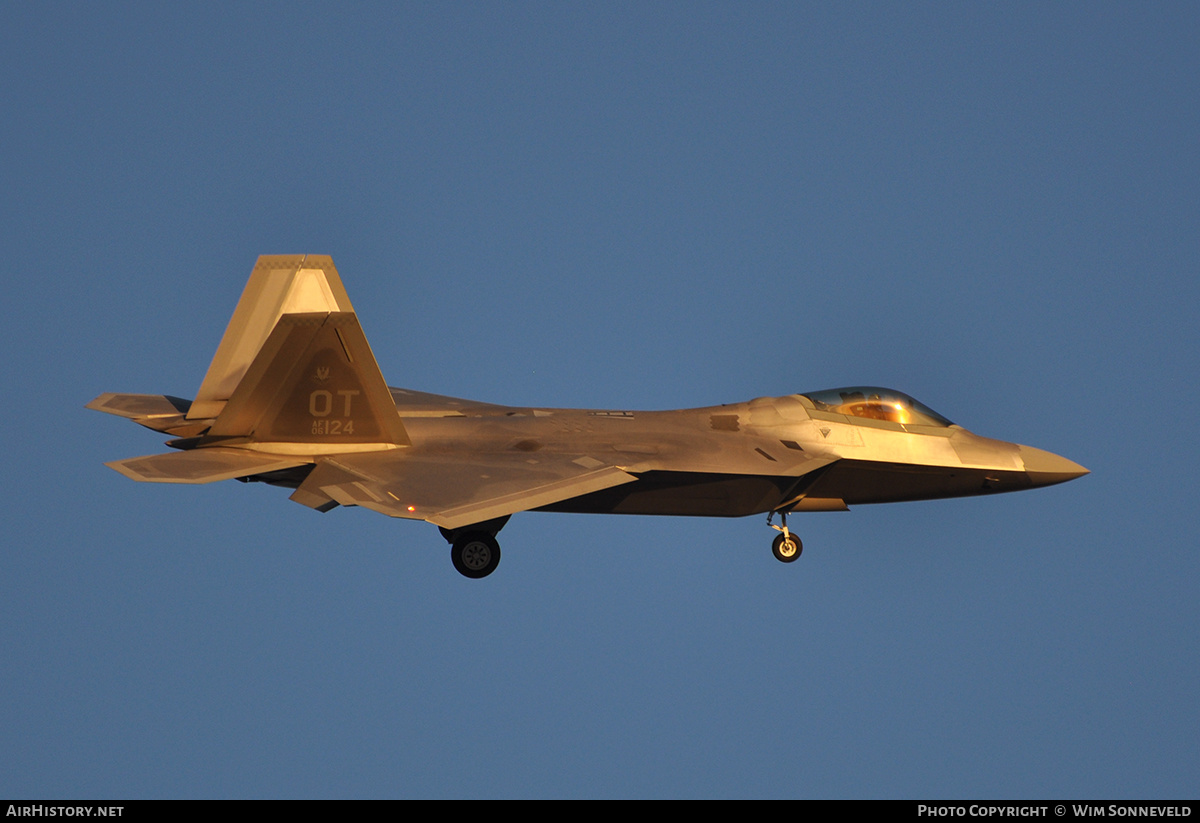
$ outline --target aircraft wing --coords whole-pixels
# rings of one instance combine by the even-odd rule
[[[393,387],[388,388],[398,413],[402,417],[465,417],[498,416],[517,411],[513,407]]]
[[[290,499],[323,512],[335,504],[362,506],[391,516],[423,520],[450,530],[547,505],[636,480],[635,476],[618,467],[587,456],[554,454],[522,455],[435,455],[411,457],[393,452],[343,455],[320,459],[316,467]]]

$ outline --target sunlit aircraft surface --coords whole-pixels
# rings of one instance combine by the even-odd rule
[[[652,412],[509,407],[387,387],[330,257],[260,256],[194,401],[159,395],[102,393],[87,407],[124,417],[168,435],[173,452],[110,462],[108,466],[137,481],[200,484],[229,478],[293,488],[292,500],[322,512],[341,506],[360,506],[395,517],[433,522],[450,544],[453,565],[468,578],[490,575],[501,559],[496,535],[513,513],[528,511],[714,516],[765,514],[776,531],[772,552],[784,563],[801,556],[802,541],[786,527],[789,512],[846,510],[850,505],[988,494],[1056,484],[1088,473],[1082,466],[1050,452],[972,434],[905,394],[878,387],[843,388],[694,409]]]

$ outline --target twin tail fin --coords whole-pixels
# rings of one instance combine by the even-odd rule
[[[165,396],[103,393],[87,407],[134,419],[139,424],[183,438],[169,443],[183,452],[128,459],[106,464],[134,479],[153,482],[202,483],[312,464],[319,455],[392,449],[410,444],[388,389],[331,258],[314,255],[260,256],[193,402]]]

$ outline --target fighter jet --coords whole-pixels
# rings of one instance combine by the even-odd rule
[[[105,464],[136,481],[195,484],[231,479],[292,488],[291,500],[320,512],[349,505],[434,524],[451,547],[452,565],[469,579],[492,574],[501,558],[496,535],[514,513],[528,511],[730,517],[767,514],[767,525],[779,532],[771,545],[775,558],[787,564],[801,556],[802,542],[786,523],[789,513],[846,510],[851,505],[992,494],[1060,483],[1088,473],[1082,466],[1047,451],[975,435],[902,392],[863,386],[801,393],[695,409],[644,412],[619,409],[566,409],[496,405],[387,386],[330,256],[260,256],[194,401],[163,395],[102,393],[86,407],[126,418],[170,436],[168,453],[119,460]]]

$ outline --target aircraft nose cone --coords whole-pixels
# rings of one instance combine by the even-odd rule
[[[1022,445],[1019,448],[1025,466],[1025,470],[1035,486],[1043,486],[1061,483],[1090,473],[1088,469],[1068,459],[1044,450]]]

